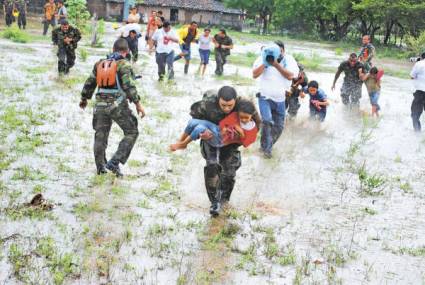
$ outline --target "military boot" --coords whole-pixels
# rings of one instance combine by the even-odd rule
[[[105,165],[100,165],[102,166],[98,166],[97,169],[97,173],[98,175],[102,175],[107,173],[107,171],[105,167]]]
[[[221,208],[221,204],[217,201],[219,200],[214,200],[211,205],[210,208],[210,213],[213,217],[217,217],[219,214]]]
[[[112,160],[109,160],[105,166],[106,168],[107,169],[114,173],[117,177],[123,177],[123,175],[121,171],[119,166],[119,162],[111,159]]]

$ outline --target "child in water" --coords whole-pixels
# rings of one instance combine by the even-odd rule
[[[372,116],[374,116],[379,117],[379,113],[380,107],[378,103],[379,97],[380,97],[381,83],[381,79],[380,77],[382,76],[383,72],[379,72],[377,67],[372,67],[370,71],[366,76],[365,81],[364,81],[367,89],[372,107]]]
[[[258,130],[258,128],[253,120],[253,115],[257,112],[255,106],[251,101],[245,100],[241,100],[238,104],[238,110],[229,114],[217,125],[211,122],[205,120],[193,119],[190,120],[187,125],[184,132],[176,143],[170,145],[170,150],[173,151],[186,148],[188,144],[195,140],[199,139],[200,135],[206,131],[212,132],[213,137],[206,142],[214,147],[220,147],[231,144],[240,144],[246,147],[255,142]]]
[[[329,101],[327,100],[327,96],[323,90],[319,89],[319,85],[317,81],[310,81],[307,86],[303,89],[303,93],[300,95],[303,99],[306,93],[310,96],[310,102],[309,106],[310,112],[310,118],[317,119],[321,122],[325,121],[326,116],[327,106],[329,105]]]

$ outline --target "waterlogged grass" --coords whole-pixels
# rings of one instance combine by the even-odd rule
[[[14,42],[19,43],[28,43],[31,39],[30,35],[24,31],[15,26],[7,28],[2,32],[1,31],[0,36],[3,38],[8,39]]]
[[[258,56],[258,55],[252,52],[248,52],[244,54],[233,54],[228,58],[230,64],[238,65],[248,67],[252,67],[254,63]]]
[[[12,180],[22,180],[26,181],[31,180],[43,180],[47,178],[47,175],[43,173],[39,170],[28,166],[24,166],[17,168],[15,173],[12,177]]]
[[[387,180],[383,175],[379,174],[372,174],[367,171],[366,166],[364,163],[358,170],[358,176],[360,183],[360,190],[362,194],[369,196],[375,196],[382,195],[383,190]]]
[[[218,76],[215,77],[216,79],[221,80],[231,81],[233,85],[245,86],[249,86],[254,84],[255,83],[254,79],[240,75],[238,70],[236,70],[236,71],[234,74]]]

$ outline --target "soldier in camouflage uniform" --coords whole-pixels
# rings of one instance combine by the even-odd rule
[[[68,20],[63,20],[60,26],[52,31],[52,40],[54,44],[58,46],[58,68],[59,74],[68,74],[70,69],[70,68],[74,66],[76,57],[75,52],[78,42],[81,38],[81,34],[79,30],[69,25]]]
[[[364,66],[358,59],[356,54],[352,53],[347,61],[342,62],[339,67],[335,75],[334,81],[332,86],[332,90],[335,90],[335,85],[341,73],[344,72],[345,76],[343,84],[341,90],[341,95],[342,101],[344,105],[350,105],[350,107],[356,106],[357,107],[359,106],[359,102],[362,95],[362,88],[363,80],[365,76],[365,71]]]
[[[289,115],[290,120],[291,119],[295,118],[297,114],[300,107],[299,99],[301,91],[308,83],[308,79],[305,72],[304,73],[304,69],[303,65],[299,64],[298,65],[300,71],[298,77],[293,79],[291,87],[290,92],[286,92],[285,105]]]
[[[5,17],[5,21],[7,26],[10,27],[14,20],[13,11],[14,7],[14,3],[15,4],[13,0],[4,0],[3,3],[3,10]]]
[[[135,104],[138,114],[143,118],[145,114],[144,110],[140,102],[140,98],[137,92],[134,79],[135,79],[130,63],[125,59],[129,51],[128,45],[125,39],[118,39],[114,44],[113,53],[106,58],[116,61],[117,67],[116,76],[117,80],[116,87],[111,89],[99,88],[96,94],[96,103],[94,108],[93,123],[93,127],[95,131],[94,148],[94,156],[98,174],[105,174],[107,168],[118,176],[122,176],[118,163],[125,164],[129,156],[138,136],[138,123],[137,119],[132,113],[129,107],[129,101]],[[124,133],[124,137],[121,141],[117,150],[111,159],[107,161],[105,153],[107,147],[109,134],[113,121],[117,123]],[[102,60],[95,64],[92,74],[86,81],[81,94],[80,108],[84,109],[87,105],[87,100],[91,99],[93,93],[97,86],[97,68]]]
[[[376,53],[375,47],[372,45],[370,36],[365,34],[362,38],[362,46],[359,55],[359,59],[363,64],[365,68],[365,72],[368,73],[373,66],[372,59],[375,57]]]
[[[213,137],[206,131],[201,137],[201,151],[202,155],[206,161],[206,165],[204,169],[204,173],[205,185],[209,199],[211,203],[210,213],[215,216],[219,214],[221,203],[225,203],[229,201],[232,192],[234,187],[236,172],[241,165],[241,156],[239,150],[239,144],[232,144],[219,148],[213,147],[204,141]],[[238,103],[240,99],[237,95],[235,89],[228,86],[224,86],[218,92],[210,91],[205,93],[202,100],[197,102],[192,105],[190,115],[195,119],[208,120],[216,125],[230,113],[238,110]],[[261,126],[261,121],[257,113],[254,117],[257,126]]]
[[[15,3],[15,8],[19,11],[19,15],[17,20],[18,22],[19,29],[25,29],[26,27],[26,9],[28,2],[27,0],[16,0]]]

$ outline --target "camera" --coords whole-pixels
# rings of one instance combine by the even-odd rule
[[[275,60],[279,60],[281,53],[279,46],[275,45],[270,45],[272,46],[265,47],[262,51],[262,55],[263,63],[266,67],[271,65]]]
[[[422,59],[419,57],[412,57],[408,60],[411,62],[418,62]]]

